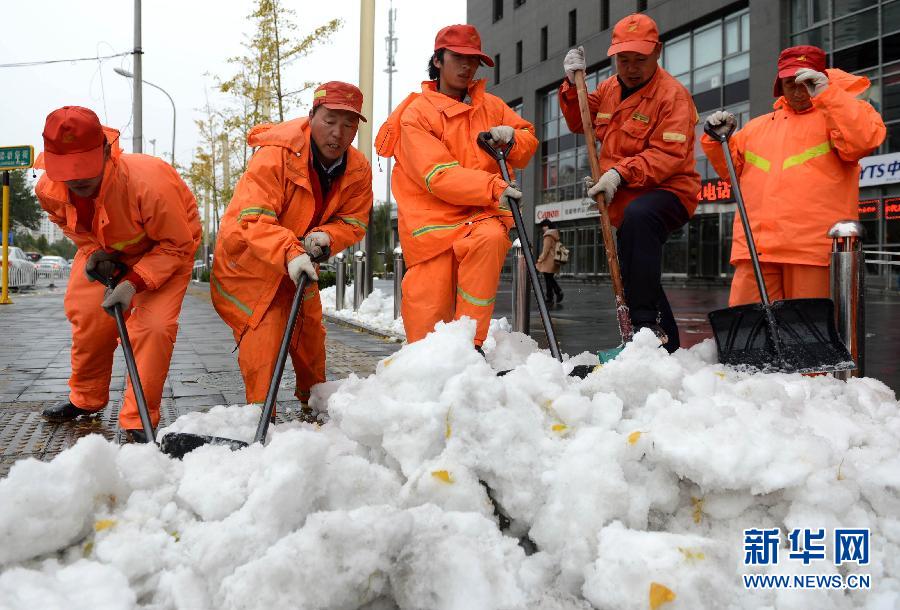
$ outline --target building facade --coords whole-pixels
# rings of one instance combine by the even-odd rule
[[[554,219],[572,253],[564,273],[584,277],[605,274],[607,265],[596,213],[589,211],[581,178],[590,173],[583,136],[570,133],[560,113],[555,94],[564,76],[561,62],[569,48],[583,44],[587,60],[589,91],[616,69],[606,54],[615,22],[633,12],[645,12],[657,22],[663,46],[661,65],[691,91],[699,114],[696,149],[697,169],[703,179],[696,216],[667,242],[662,271],[669,276],[697,278],[728,278],[732,272],[729,260],[735,206],[729,182],[720,179],[706,159],[699,144],[703,121],[714,111],[724,109],[738,115],[740,125],[773,109],[772,85],[781,48],[812,43],[828,52],[828,66],[867,76],[873,83],[866,96],[883,116],[889,132],[884,144],[861,163],[860,217],[866,228],[865,248],[900,251],[900,0],[758,0],[739,2],[707,0],[468,0],[467,19],[481,32],[484,50],[495,59],[495,69],[482,68],[491,90],[535,125],[541,145],[538,153],[519,178],[524,188],[523,215],[537,223],[544,217]]]

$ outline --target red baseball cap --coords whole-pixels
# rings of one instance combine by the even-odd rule
[[[480,35],[474,26],[467,24],[457,24],[448,26],[440,30],[435,39],[434,51],[444,48],[456,53],[464,55],[478,55],[482,63],[490,67],[494,66],[493,60],[487,55],[482,52]]]
[[[322,105],[329,109],[350,111],[356,114],[364,122],[368,121],[362,113],[363,95],[360,89],[351,84],[339,81],[330,81],[319,86],[315,91],[313,97],[313,108]]]
[[[57,182],[94,178],[103,172],[105,135],[97,115],[89,109],[77,106],[65,106],[52,112],[47,116],[43,133],[44,145],[44,163],[47,174],[50,179]]]
[[[781,79],[795,76],[797,71],[802,68],[808,68],[822,73],[826,68],[826,56],[823,49],[809,45],[802,45],[785,49],[780,53],[777,66],[778,72],[774,84],[773,92],[775,97],[779,97],[783,95]]]
[[[644,14],[635,13],[625,17],[616,24],[613,30],[611,43],[607,55],[612,56],[622,52],[636,52],[646,56],[653,53],[659,43],[659,34],[657,25],[653,19]]]

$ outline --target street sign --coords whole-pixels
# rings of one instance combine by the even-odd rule
[[[32,167],[34,163],[34,147],[29,145],[22,146],[0,147],[0,171],[5,171],[19,169],[24,169]]]

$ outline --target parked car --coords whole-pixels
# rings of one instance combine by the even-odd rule
[[[37,263],[42,257],[42,255],[38,252],[30,251],[24,253],[28,258],[31,262]]]
[[[37,264],[37,268],[38,276],[43,277],[63,277],[68,274],[69,266],[67,262],[64,258],[59,256],[48,255],[42,257]]]
[[[18,288],[31,287],[35,286],[37,277],[36,266],[22,249],[18,247],[9,247],[9,286]]]

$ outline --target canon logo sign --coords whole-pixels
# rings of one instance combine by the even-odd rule
[[[542,210],[538,211],[537,215],[539,222],[540,220],[558,218],[560,215],[560,211],[557,209],[553,209],[551,210]]]

